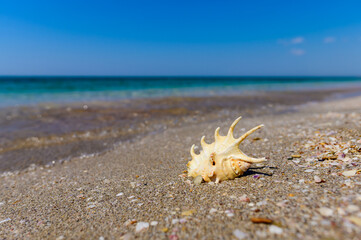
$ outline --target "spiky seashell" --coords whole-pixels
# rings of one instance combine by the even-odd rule
[[[248,131],[242,136],[238,138],[234,138],[233,133],[235,127],[242,117],[238,117],[232,124],[228,132],[227,136],[221,136],[219,133],[220,128],[218,127],[215,131],[215,142],[208,144],[205,141],[205,135],[201,139],[201,145],[203,150],[200,151],[200,154],[196,154],[194,150],[195,145],[192,146],[190,152],[192,160],[187,163],[188,171],[188,176],[193,177],[202,176],[203,180],[207,182],[214,181],[217,183],[221,181],[235,178],[242,175],[249,168],[252,163],[257,163],[266,161],[266,158],[253,158],[246,155],[239,149],[239,145],[244,139],[255,131],[264,126],[260,125]]]

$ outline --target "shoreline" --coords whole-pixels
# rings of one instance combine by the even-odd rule
[[[194,118],[198,118],[203,115],[207,115],[215,120],[223,114],[245,114],[250,117],[271,114],[278,114],[290,111],[295,111],[298,106],[312,101],[319,102],[346,98],[350,95],[361,93],[361,89],[346,89],[315,91],[262,92],[255,95],[245,95],[225,97],[175,97],[148,99],[137,99],[112,102],[101,102],[42,105],[34,107],[23,107],[11,108],[0,111],[0,152],[0,173],[23,170],[29,167],[33,168],[37,166],[50,166],[58,162],[67,161],[76,156],[83,156],[102,153],[112,149],[120,142],[130,140],[136,137],[163,131],[169,128],[185,126],[192,123]]]
[[[265,127],[243,143],[240,147],[246,154],[256,157],[266,157],[270,160],[265,164],[253,166],[245,175],[232,181],[226,181],[219,184],[193,184],[193,180],[185,176],[183,172],[189,159],[189,148],[194,142],[198,147],[201,136],[205,134],[207,143],[212,141],[215,128],[221,126],[221,134],[225,134],[238,112],[209,112],[186,124],[123,142],[112,150],[101,155],[87,158],[76,158],[66,163],[1,177],[0,190],[0,228],[7,239],[26,238],[67,238],[144,239],[168,239],[175,236],[181,239],[200,238],[212,239],[221,236],[228,240],[244,235],[251,239],[276,239],[285,238],[300,239],[331,238],[356,239],[361,234],[358,220],[361,216],[360,202],[361,178],[361,134],[361,96],[339,100],[301,105],[293,112],[283,112],[279,114],[244,115],[236,130],[236,136],[258,124],[264,123]],[[325,146],[346,148],[347,154],[336,159],[323,159],[323,155],[331,152]],[[251,222],[252,217],[273,220],[272,224]],[[137,225],[145,227],[142,231],[137,231]],[[353,175],[342,175],[355,170]]]

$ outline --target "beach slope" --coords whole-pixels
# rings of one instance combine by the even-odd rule
[[[245,114],[235,130],[236,136],[262,122],[266,126],[241,144],[241,148],[245,153],[254,157],[267,157],[268,163],[253,166],[245,175],[232,181],[226,181],[219,184],[195,184],[185,173],[187,163],[190,159],[189,148],[193,143],[198,145],[201,137],[205,134],[207,143],[212,141],[215,128],[221,126],[221,134],[226,134],[229,126],[238,115],[234,112],[212,112],[196,118],[189,116],[184,120],[189,124],[137,136],[131,140],[122,142],[112,150],[97,156],[75,158],[68,162],[48,167],[40,167],[19,172],[3,174],[0,179],[0,238],[11,239],[229,239],[357,239],[361,234],[361,97],[296,106],[295,111],[274,114],[264,114],[249,117]]]

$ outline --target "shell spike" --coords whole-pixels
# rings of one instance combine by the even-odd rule
[[[192,157],[192,159],[197,156],[197,155],[194,150],[195,146],[195,144],[193,144],[190,150],[190,153]]]
[[[227,137],[231,137],[229,136],[233,137],[233,132],[235,127],[241,119],[242,118],[241,116],[239,117],[234,121],[230,127],[228,132]]]
[[[248,156],[243,153],[241,154],[240,155],[240,156],[233,157],[233,158],[238,159],[245,162],[252,163],[259,163],[267,161],[267,159],[265,158],[253,158]]]
[[[215,141],[217,141],[220,137],[219,130],[220,132],[220,127],[218,127],[215,131]]]
[[[260,125],[255,127],[250,130],[244,134],[239,138],[236,140],[235,144],[239,145],[242,141],[254,132],[259,129],[263,127],[264,125],[262,124]]]
[[[208,145],[205,141],[205,137],[204,135],[201,139],[201,145],[204,150],[209,144]]]

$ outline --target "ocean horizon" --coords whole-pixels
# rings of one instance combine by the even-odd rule
[[[138,76],[130,77],[86,76],[2,76],[0,79],[0,107],[25,106],[34,105],[44,103],[63,103],[97,101],[112,101],[124,99],[152,98],[167,97],[193,97],[230,95],[231,96],[250,94],[256,91],[287,91],[332,89],[361,86],[361,77],[251,77],[209,76],[187,76],[183,77],[175,76],[162,76],[158,77],[154,76],[142,77]]]

